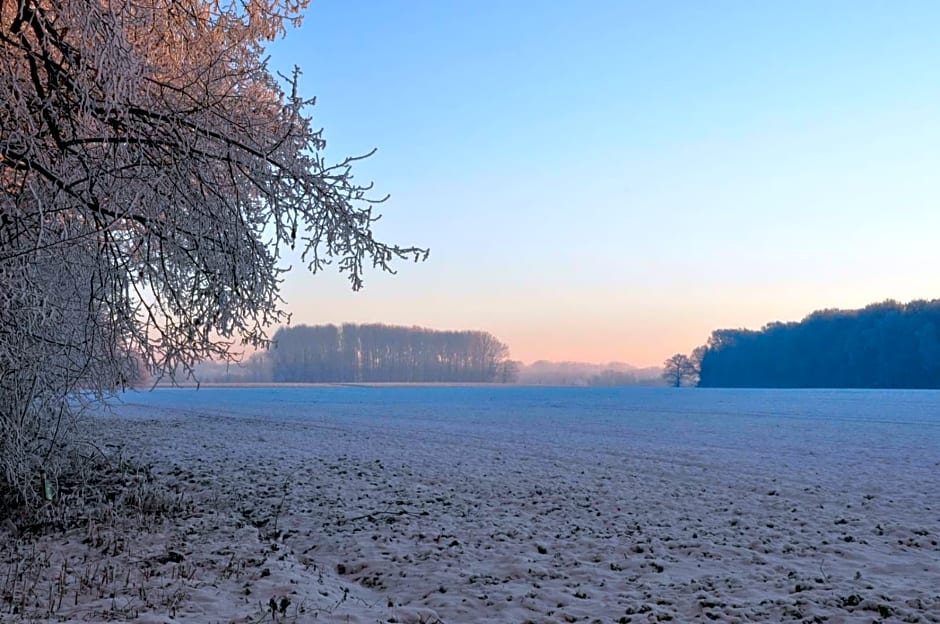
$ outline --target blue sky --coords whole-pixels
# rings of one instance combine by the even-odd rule
[[[816,308],[856,307],[888,298],[904,299],[940,297],[940,209],[940,4],[924,2],[564,2],[422,1],[346,2],[313,0],[303,26],[270,48],[272,67],[302,67],[302,92],[319,98],[314,117],[324,128],[331,158],[379,149],[356,173],[391,195],[377,232],[393,241],[431,246],[428,263],[402,266],[398,276],[369,275],[364,291],[352,294],[337,275],[292,273],[283,290],[295,323],[370,321],[488,330],[507,342],[518,359],[620,360],[646,365],[701,344],[716,327],[757,327],[772,320],[796,320]]]

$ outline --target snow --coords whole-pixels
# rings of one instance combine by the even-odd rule
[[[186,512],[172,519],[125,519],[22,545],[17,552],[34,563],[37,590],[29,621],[248,622],[264,618],[270,600],[290,600],[278,622],[502,622],[795,621],[799,620],[940,622],[940,392],[506,388],[321,388],[164,390],[128,396],[114,414],[91,421],[103,443],[125,443],[127,454],[155,464],[160,483],[182,489]],[[11,617],[7,603],[0,603],[0,622]],[[50,586],[61,604],[48,607]],[[99,580],[108,566],[113,578]]]

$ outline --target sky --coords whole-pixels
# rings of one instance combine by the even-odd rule
[[[373,322],[488,331],[509,345],[514,360],[623,361],[646,367],[705,343],[712,330],[798,320],[817,308],[858,308],[875,301],[940,298],[940,3],[915,1],[707,2],[392,0],[377,2],[313,0],[302,26],[269,48],[273,69],[302,68],[301,93],[318,98],[313,121],[324,129],[329,159],[379,150],[354,171],[358,180],[375,182],[378,195],[391,194],[375,232],[388,242],[431,247],[427,263],[402,263],[396,276],[368,273],[364,289],[354,293],[335,270],[313,276],[295,268],[282,289],[293,324]]]

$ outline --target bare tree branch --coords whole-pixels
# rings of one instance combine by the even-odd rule
[[[374,205],[386,199],[371,197],[372,185],[355,183],[351,169],[362,156],[326,164],[322,131],[312,126],[312,100],[298,96],[298,72],[285,79],[270,72],[262,47],[299,20],[308,0],[0,0],[0,454],[6,481],[25,502],[42,500],[31,472],[51,471],[59,436],[67,435],[69,407],[77,397],[104,397],[138,376],[141,367],[155,375],[187,375],[202,358],[231,358],[238,344],[267,345],[266,329],[286,319],[279,294],[283,249],[297,246],[311,273],[334,262],[358,290],[368,267],[393,273],[395,260],[427,258],[426,249],[385,243],[373,237]]]

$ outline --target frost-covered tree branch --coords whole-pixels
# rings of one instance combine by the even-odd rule
[[[359,290],[366,268],[392,271],[395,260],[426,258],[426,250],[381,242],[373,236],[374,204],[371,185],[358,183],[351,174],[356,158],[326,163],[322,131],[312,126],[311,101],[297,94],[297,71],[289,78],[275,76],[266,65],[262,47],[299,19],[307,0],[0,0],[0,428],[0,442],[6,445],[21,435],[18,413],[55,412],[80,390],[102,395],[119,388],[142,364],[153,372],[188,371],[200,359],[226,357],[237,340],[255,346],[266,344],[265,329],[285,319],[279,296],[284,249],[298,247],[309,270],[316,273],[333,262]]]

